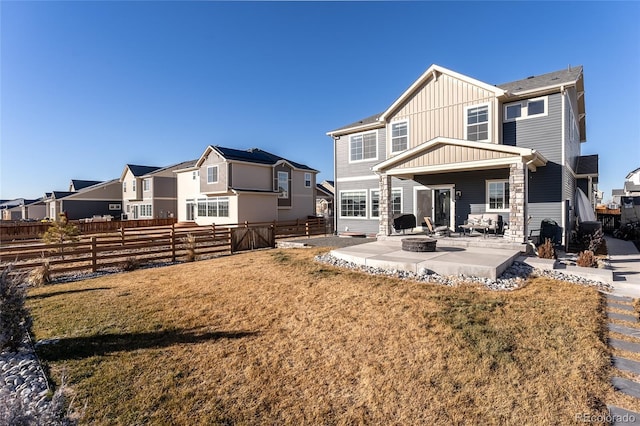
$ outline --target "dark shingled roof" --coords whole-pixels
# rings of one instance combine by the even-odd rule
[[[333,130],[329,133],[336,132],[342,130],[374,123],[378,121],[378,119],[382,114],[382,112],[381,112],[352,123]]]
[[[497,87],[510,92],[515,93],[538,89],[546,87],[562,85],[576,82],[582,72],[583,66],[577,66],[564,70],[562,70],[536,76],[532,76],[525,79],[515,81],[496,85]]]
[[[138,177],[152,172],[157,170],[161,167],[149,166],[135,165],[127,164],[127,166],[130,170],[134,176]]]
[[[578,175],[589,175],[598,174],[598,155],[579,156],[577,164],[576,173]]]
[[[77,191],[84,188],[101,183],[103,181],[86,180],[72,179],[71,182],[73,186],[73,188]]]
[[[316,171],[307,165],[306,165],[292,161],[268,152],[255,148],[244,150],[216,146],[212,147],[219,152],[222,156],[228,160],[232,160],[248,162],[252,163],[273,165],[279,161],[283,160],[294,166],[295,168]]]
[[[76,193],[77,192],[63,191],[53,191],[52,193],[52,197],[56,199],[58,199],[63,198]]]

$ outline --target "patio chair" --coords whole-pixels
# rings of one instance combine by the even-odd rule
[[[429,217],[424,217],[424,219],[428,229],[427,231],[427,235],[444,236],[450,236],[450,230],[446,225],[436,226],[435,227],[433,223]]]

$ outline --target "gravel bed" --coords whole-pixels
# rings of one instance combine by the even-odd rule
[[[448,276],[443,276],[423,270],[418,273],[393,269],[389,270],[361,265],[339,259],[327,253],[315,257],[316,261],[338,267],[357,270],[376,275],[387,276],[439,284],[449,286],[454,286],[464,283],[475,283],[483,286],[490,290],[501,291],[507,291],[519,288],[526,284],[526,279],[532,276],[541,276],[588,286],[593,286],[602,291],[610,292],[612,289],[610,285],[606,283],[584,278],[576,275],[565,274],[556,270],[543,270],[532,267],[528,264],[516,261],[499,277],[495,280],[485,278],[462,275]]]

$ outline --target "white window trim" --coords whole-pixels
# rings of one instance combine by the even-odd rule
[[[143,180],[143,192],[149,192],[150,190],[151,184],[151,180],[148,178],[144,179]]]
[[[393,154],[399,153],[407,150],[409,147],[410,128],[408,119],[405,119],[396,121],[390,123],[389,130],[388,138],[389,142],[389,151]],[[393,130],[393,125],[397,124],[401,124],[402,123],[406,123],[407,132],[406,136],[407,140],[407,147],[403,150],[398,150],[394,151],[393,148],[393,136],[392,138]]]
[[[109,204],[108,208],[110,209],[108,210],[121,210],[121,204]]]
[[[351,189],[349,190],[345,190],[339,191],[338,207],[339,209],[339,216],[341,219],[356,220],[368,220],[370,219],[368,214],[370,202],[369,196],[369,192],[365,189]],[[361,192],[365,194],[365,216],[343,216],[341,199],[342,201],[342,194],[346,192]]]
[[[509,122],[525,120],[535,118],[548,116],[548,96],[544,96],[542,97],[533,98],[529,99],[525,99],[515,102],[508,103],[503,105],[503,122]],[[539,114],[531,115],[528,114],[528,106],[529,102],[535,102],[540,100],[544,101],[544,112]],[[521,104],[521,116],[516,118],[507,119],[507,107],[517,104]]]
[[[370,219],[378,220],[380,216],[373,216],[373,193],[380,190],[377,188],[372,188],[369,190],[368,209],[368,215]],[[404,200],[403,191],[401,187],[392,187],[391,192],[393,196],[393,192],[400,192],[400,214],[404,209]]]
[[[463,119],[464,125],[464,140],[468,140],[468,110],[473,108],[477,108],[485,106],[487,107],[487,114],[488,118],[487,122],[488,126],[488,132],[486,140],[479,140],[475,142],[492,142],[492,110],[491,105],[488,101],[487,103],[483,103],[465,106],[464,109],[464,115]]]
[[[207,169],[207,183],[209,184],[213,184],[218,183],[219,179],[219,173],[218,166],[216,165],[214,166],[208,166]],[[209,170],[211,170],[215,168],[216,169],[216,173],[215,180],[211,180],[210,182],[209,177],[210,177]]]
[[[485,208],[486,212],[495,212],[500,213],[511,212],[509,207],[501,209],[494,209],[490,208],[490,200],[489,187],[490,183],[509,183],[509,178],[505,179],[496,179],[486,180],[485,189],[485,195],[486,199]],[[511,200],[510,201],[511,204]]]
[[[126,181],[123,181],[123,192],[125,193],[127,192],[126,185]]]
[[[312,174],[310,173],[305,172],[304,175],[304,184],[305,188],[311,188],[312,180]],[[307,186],[307,180],[309,183]],[[308,179],[307,178],[308,175]]]
[[[136,179],[132,180],[132,191],[135,192],[136,192],[136,180],[134,180]]]
[[[372,131],[368,131],[364,132],[356,133],[349,135],[348,151],[348,155],[349,163],[353,163],[372,162],[378,160],[378,133],[376,129]],[[374,158],[370,158],[358,160],[351,160],[351,148],[352,138],[358,136],[363,136],[372,133],[375,135],[375,154],[376,154]],[[364,152],[364,145],[363,147],[363,154]],[[364,144],[364,139],[363,142]]]

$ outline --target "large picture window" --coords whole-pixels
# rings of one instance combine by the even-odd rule
[[[493,181],[487,181],[487,198],[488,202],[487,207],[487,211],[505,211],[509,209],[509,185],[508,180],[497,180]]]
[[[203,198],[197,200],[197,206],[198,216],[203,217],[229,217],[229,197],[212,197],[210,198]]]
[[[346,218],[366,218],[367,212],[366,190],[358,190],[356,191],[344,191],[340,193],[340,216]]]
[[[406,150],[408,146],[408,121],[401,121],[403,122],[392,123],[391,128],[391,152],[398,152]]]
[[[489,141],[489,105],[482,105],[467,108],[466,113],[466,139],[470,141]]]
[[[351,136],[350,141],[350,160],[351,162],[377,159],[377,134],[374,130],[374,132],[367,133]]]
[[[402,212],[402,189],[392,189],[391,199],[392,209],[392,215],[401,214]],[[379,217],[379,190],[371,190],[371,217]]]

